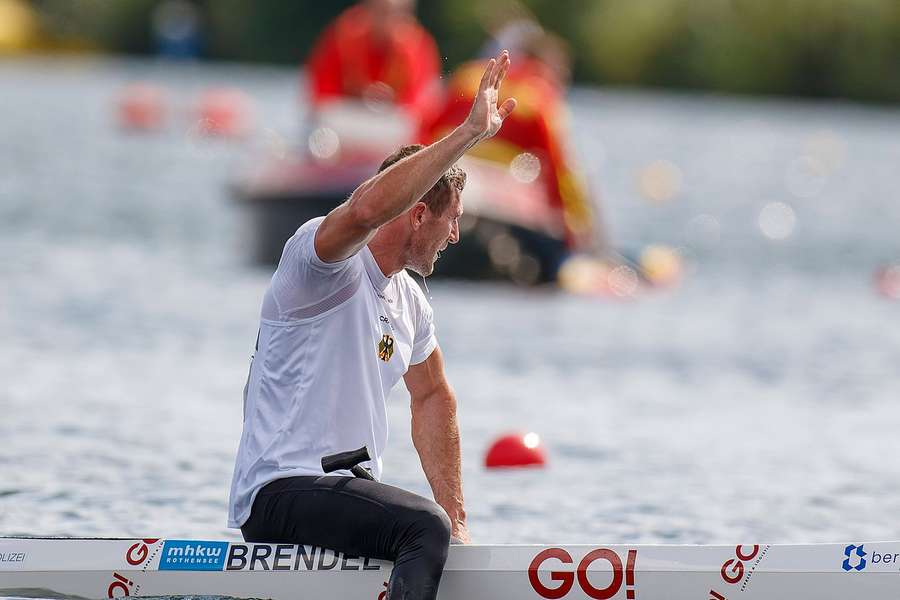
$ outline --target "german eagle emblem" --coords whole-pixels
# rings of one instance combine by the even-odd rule
[[[386,333],[382,338],[378,345],[378,356],[381,360],[386,362],[390,360],[394,352],[394,339]]]

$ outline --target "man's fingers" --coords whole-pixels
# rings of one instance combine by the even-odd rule
[[[495,60],[496,64],[491,79],[491,85],[496,88],[499,86],[499,83],[502,78],[501,73],[506,66],[507,68],[509,61],[509,57],[508,52],[505,50],[499,54]]]
[[[513,111],[517,105],[517,101],[513,98],[507,98],[501,105],[498,109],[498,113],[501,119],[501,120],[505,120]]]
[[[510,61],[508,55],[505,55],[505,60],[502,61],[498,69],[499,72],[495,82],[494,87],[499,90],[500,85],[504,79],[509,69],[510,65]]]
[[[488,63],[479,85],[479,91],[484,91],[491,83],[493,73],[496,63],[496,59],[491,59]]]

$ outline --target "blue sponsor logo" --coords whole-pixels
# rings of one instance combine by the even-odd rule
[[[845,546],[844,554],[846,558],[843,560],[842,567],[845,571],[849,571],[853,570],[857,571],[861,571],[865,569],[867,564],[865,557],[867,554],[864,550],[864,546],[862,545],[857,546],[853,544]]]
[[[228,546],[227,542],[183,540],[166,540],[163,547],[158,570],[212,571],[223,571]]]

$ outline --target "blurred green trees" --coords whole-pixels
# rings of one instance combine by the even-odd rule
[[[900,101],[900,0],[523,0],[523,4],[549,29],[562,35],[572,46],[576,60],[576,80],[587,82],[706,89],[742,93],[760,93],[852,98],[883,101]],[[320,31],[351,0],[196,0],[204,25],[204,56],[216,59],[300,64]],[[156,0],[32,0],[47,26],[70,35],[77,32],[111,51],[148,54],[154,50],[151,22]],[[448,69],[473,56],[486,37],[483,14],[486,0],[420,0],[418,12],[423,23],[435,35]]]
[[[876,100],[900,100],[900,0],[605,0],[592,3],[577,31],[583,44],[585,69],[591,78],[615,82],[707,88],[735,92],[851,97]]]

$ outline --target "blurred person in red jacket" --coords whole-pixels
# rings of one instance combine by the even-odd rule
[[[310,56],[307,67],[313,107],[318,108],[331,101],[344,98],[358,98],[370,105],[388,103],[400,106],[418,121],[432,116],[440,101],[440,89],[438,83],[440,64],[436,43],[427,31],[419,24],[414,15],[415,0],[364,0],[345,11],[326,29],[316,44]]]
[[[528,39],[522,41],[515,60],[507,76],[503,91],[504,97],[515,97],[518,102],[516,111],[506,120],[503,128],[495,137],[479,146],[469,154],[477,157],[514,166],[515,159],[527,152],[539,160],[519,160],[517,164],[534,164],[538,173],[524,174],[529,178],[535,176],[545,187],[547,199],[552,208],[560,212],[566,227],[567,243],[571,250],[587,251],[599,245],[594,229],[594,210],[581,177],[574,169],[566,151],[566,128],[567,112],[565,94],[570,78],[570,57],[566,43],[556,36],[539,30]],[[472,61],[459,67],[450,79],[444,105],[435,119],[424,126],[420,137],[425,141],[433,141],[445,135],[469,110],[468,100],[477,88],[484,65],[484,61]]]

